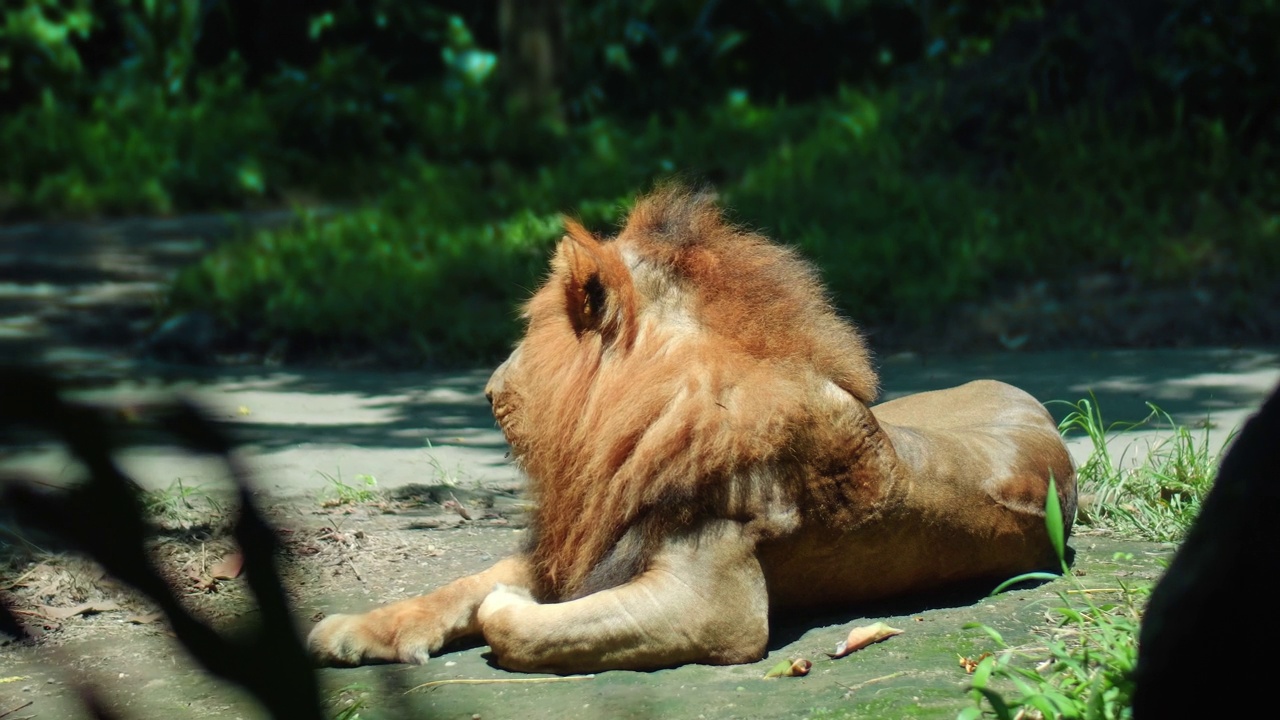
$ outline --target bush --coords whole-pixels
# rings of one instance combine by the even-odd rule
[[[212,308],[247,341],[260,347],[285,338],[296,348],[317,351],[376,352],[391,360],[408,351],[427,361],[485,360],[501,350],[516,335],[516,296],[520,287],[529,287],[542,263],[537,242],[554,236],[557,218],[528,213],[499,223],[452,228],[433,217],[426,206],[422,211],[406,216],[393,216],[376,209],[355,211],[330,219],[303,218],[296,228],[260,233],[211,256],[182,276],[173,289],[176,304]]]
[[[175,104],[161,91],[142,91],[95,97],[86,113],[49,95],[44,103],[22,107],[0,124],[0,152],[6,159],[0,178],[7,190],[7,213],[70,216],[136,213],[164,214],[191,207],[242,207],[266,200],[282,179],[269,176],[279,169],[271,150],[275,128],[259,96],[246,94],[234,76],[206,83],[200,102]]]
[[[850,317],[869,324],[937,322],[955,306],[1016,282],[1101,267],[1122,270],[1156,284],[1224,280],[1246,293],[1271,281],[1280,266],[1276,213],[1264,156],[1214,165],[1214,145],[1192,132],[1156,138],[1088,116],[1070,117],[1009,141],[1012,161],[995,173],[982,158],[967,159],[940,141],[932,97],[845,91],[832,100],[798,106],[758,107],[739,95],[701,113],[675,113],[667,123],[625,124],[600,120],[565,132],[562,156],[531,169],[496,159],[486,163],[420,163],[375,205],[226,245],[180,280],[172,299],[174,309],[209,308],[256,346],[287,338],[295,349],[378,349],[439,362],[473,361],[502,354],[519,331],[514,311],[536,284],[559,232],[557,215],[566,211],[602,232],[619,223],[633,194],[680,169],[692,179],[712,178],[736,220],[801,249],[819,264],[838,304]]]

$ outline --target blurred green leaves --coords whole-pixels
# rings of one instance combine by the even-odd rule
[[[471,85],[480,86],[491,75],[496,66],[497,58],[494,53],[479,48],[463,18],[457,15],[451,15],[447,22],[447,40],[441,51],[441,56],[445,64],[455,75]]]
[[[64,86],[82,71],[81,60],[72,40],[86,38],[93,28],[95,19],[91,7],[91,0],[28,0],[17,7],[5,9],[0,17],[0,89],[9,89],[14,81],[13,73],[21,74],[25,80],[33,85],[51,87]]]
[[[1013,282],[1088,268],[1117,269],[1159,283],[1188,283],[1209,275],[1239,285],[1241,298],[1279,274],[1280,119],[1280,5],[1264,0],[1176,0],[1166,3],[922,0],[738,0],[548,1],[563,17],[563,43],[552,48],[556,118],[523,117],[513,111],[495,3],[334,0],[321,5],[221,0],[16,0],[0,11],[0,99],[14,109],[0,119],[0,214],[55,217],[331,204],[345,211],[224,247],[177,283],[171,307],[211,309],[249,345],[285,338],[299,347],[372,345],[448,361],[501,353],[517,328],[513,309],[540,277],[559,212],[575,213],[596,229],[611,228],[634,193],[673,173],[714,183],[742,222],[799,247],[819,263],[843,311],[865,322],[924,322]],[[1141,10],[1152,23],[1096,22]]]
[[[963,304],[1027,279],[1062,277],[1077,268],[1116,267],[1156,283],[1189,283],[1224,274],[1244,292],[1273,282],[1280,260],[1274,249],[1276,209],[1262,196],[1233,207],[1219,193],[1266,170],[1261,164],[1232,166],[1227,175],[1216,175],[1182,138],[1146,135],[1136,123],[1104,122],[1093,115],[1046,125],[1009,148],[1019,158],[1001,179],[984,178],[985,159],[937,152],[932,97],[845,90],[829,101],[795,106],[761,106],[740,95],[696,114],[676,114],[669,124],[600,122],[570,130],[560,156],[526,169],[495,158],[486,163],[425,163],[369,207],[223,245],[208,260],[184,274],[172,298],[172,311],[211,309],[252,348],[285,339],[301,354],[369,350],[400,359],[466,363],[501,356],[519,331],[516,310],[540,280],[564,212],[605,233],[618,225],[635,193],[677,170],[695,169],[690,177],[720,177],[717,187],[735,220],[800,249],[818,264],[839,308],[860,323],[926,326]]]
[[[161,87],[169,96],[177,96],[183,92],[193,64],[195,45],[200,29],[201,0],[120,0],[118,17],[123,29],[124,41],[133,53],[119,68],[127,81],[141,82],[153,87]]]

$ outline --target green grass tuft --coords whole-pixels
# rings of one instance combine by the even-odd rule
[[[1078,594],[1086,599],[1084,606],[1060,592],[1063,605],[1052,610],[1060,623],[1047,631],[1043,647],[1009,647],[996,636],[997,652],[980,660],[970,680],[970,696],[974,704],[957,714],[957,720],[974,720],[985,717],[1013,720],[1017,718],[1058,718],[1108,720],[1133,717],[1130,702],[1134,686],[1133,673],[1137,661],[1140,606],[1149,590],[1122,589],[1120,603],[1095,604],[1077,581],[1072,580]]]
[[[1118,720],[1132,717],[1130,701],[1133,692],[1140,623],[1150,586],[1104,588],[1118,594],[1117,602],[1095,603],[1090,590],[1066,569],[1065,550],[1057,541],[1063,519],[1054,493],[1046,504],[1046,524],[1071,589],[1057,594],[1062,604],[1051,611],[1058,619],[1057,624],[1042,631],[1043,646],[1010,647],[995,629],[975,623],[964,627],[982,630],[998,648],[979,662],[972,675],[969,692],[974,704],[958,713],[957,720],[1036,718],[1061,718],[1087,720]],[[1164,541],[1180,539],[1186,534],[1212,484],[1217,469],[1217,454],[1211,451],[1207,427],[1202,435],[1175,423],[1169,414],[1150,404],[1148,417],[1137,423],[1105,423],[1095,396],[1075,402],[1059,426],[1062,433],[1082,432],[1092,441],[1092,454],[1078,470],[1079,492],[1090,499],[1084,523],[1139,538]],[[1147,445],[1142,461],[1125,466],[1122,456],[1135,449],[1130,442],[1118,458],[1112,448],[1123,441],[1127,432],[1152,426],[1169,429]],[[1001,584],[996,593],[1019,581],[1053,577],[1039,573],[1018,577]]]
[[[1208,423],[1200,433],[1177,423],[1167,413],[1149,402],[1150,415],[1136,423],[1105,423],[1095,397],[1068,404],[1072,409],[1059,426],[1062,433],[1083,432],[1090,440],[1093,449],[1090,457],[1078,470],[1078,488],[1082,498],[1081,521],[1091,526],[1110,529],[1120,534],[1155,541],[1176,541],[1182,539],[1197,516],[1216,475],[1218,458],[1222,448],[1211,448]],[[1167,428],[1168,432],[1144,443],[1128,442],[1118,457],[1113,448],[1125,441],[1125,433],[1142,428]],[[1137,462],[1125,462],[1130,453],[1143,456]]]
[[[377,486],[377,481],[374,476],[365,474],[357,475],[349,482],[342,479],[340,467],[335,475],[319,472],[327,483],[320,493],[320,500],[322,505],[328,507],[344,505],[357,505],[376,502],[382,498],[382,493]]]
[[[140,495],[144,511],[147,517],[164,528],[186,529],[209,522],[223,515],[223,504],[202,485],[184,483],[181,478],[177,478],[166,488],[145,491]]]

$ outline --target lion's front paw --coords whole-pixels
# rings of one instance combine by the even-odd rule
[[[389,639],[398,633],[390,633],[371,622],[368,615],[355,615],[335,614],[325,618],[312,629],[307,642],[312,657],[321,665],[336,666],[354,666],[368,663],[385,662],[400,662],[426,664],[429,660],[431,643],[423,639],[403,637],[397,642]]]

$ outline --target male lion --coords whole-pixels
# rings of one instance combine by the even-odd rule
[[[600,241],[572,220],[554,256],[550,276],[526,306],[527,334],[490,380],[485,394],[538,503],[525,551],[428,594],[357,615],[331,615],[314,628],[308,641],[318,660],[332,664],[392,661],[424,663],[450,641],[479,634],[502,667],[523,671],[572,672],[655,668],[688,663],[732,664],[756,661],[765,655],[770,611],[853,604],[976,578],[1007,576],[1054,563],[1043,517],[1048,482],[1054,476],[1068,522],[1076,511],[1074,466],[1050,416],[1032,396],[1006,384],[986,380],[895,400],[869,409],[878,385],[862,337],[831,308],[814,270],[792,251],[728,224],[710,199],[670,187],[639,200],[618,237]]]

